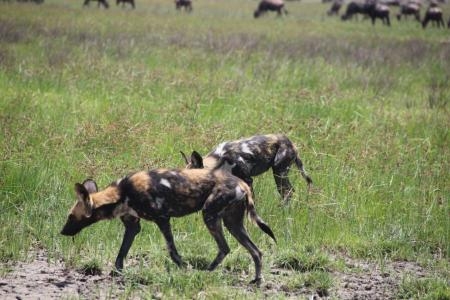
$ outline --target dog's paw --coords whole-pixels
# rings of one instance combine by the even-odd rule
[[[254,285],[258,287],[259,287],[262,281],[262,279],[260,278],[256,278],[249,282],[250,285]]]
[[[121,277],[123,274],[124,273],[120,270],[116,269],[112,269],[109,275],[111,277]]]

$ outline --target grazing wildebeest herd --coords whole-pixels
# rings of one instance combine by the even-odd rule
[[[430,0],[422,21],[420,17],[420,10],[422,6],[422,0],[407,0],[403,1],[393,0],[367,0],[361,1],[355,0],[351,0],[347,5],[345,13],[341,17],[342,20],[347,20],[355,18],[357,14],[361,14],[365,18],[369,18],[372,20],[372,24],[375,24],[375,19],[380,18],[383,22],[383,24],[390,26],[391,24],[389,14],[391,6],[398,6],[398,12],[396,15],[398,21],[402,21],[402,18],[406,20],[408,16],[413,16],[415,20],[421,23],[424,29],[430,21],[434,26],[446,28],[445,26],[442,9],[435,0]],[[335,0],[330,8],[327,12],[328,15],[337,15],[341,5],[334,3],[342,0]],[[450,29],[450,17],[447,26]]]
[[[344,5],[346,1],[348,1],[344,13],[340,16],[343,21],[357,19],[357,15],[362,15],[363,19],[370,19],[373,25],[375,25],[376,19],[380,19],[384,25],[391,26],[391,20],[390,15],[391,7],[399,7],[396,15],[397,21],[406,20],[410,15],[425,28],[430,21],[434,27],[441,27],[445,28],[445,24],[450,30],[450,16],[446,25],[444,22],[443,9],[439,7],[438,2],[445,3],[450,0],[321,0],[322,3],[326,3],[331,2],[331,7],[325,12],[329,16],[338,16],[341,9]],[[276,12],[277,16],[288,15],[284,0],[260,0],[253,14],[254,18],[258,18],[270,12]],[[184,9],[187,13],[193,10],[192,0],[174,0],[176,10],[180,10]],[[109,8],[108,0],[84,0],[83,6],[87,7],[91,1],[97,2],[99,7]],[[122,8],[128,3],[134,10],[135,6],[135,0],[116,0],[117,5],[122,4]],[[429,3],[425,11],[423,19],[421,21],[420,14],[421,7],[425,5],[425,1]],[[18,2],[33,2],[40,5],[45,0],[15,0]],[[2,0],[8,2],[13,0]]]

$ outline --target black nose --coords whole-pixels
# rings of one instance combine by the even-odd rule
[[[60,234],[62,235],[69,236],[74,236],[77,232],[78,231],[70,230],[66,227],[65,227],[61,230]]]

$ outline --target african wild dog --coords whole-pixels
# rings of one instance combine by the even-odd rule
[[[123,262],[126,257],[135,237],[141,231],[140,218],[156,222],[164,237],[171,258],[179,267],[184,264],[175,246],[171,230],[170,217],[181,217],[202,210],[203,219],[210,233],[217,243],[219,250],[213,262],[209,265],[208,270],[214,270],[221,262],[230,250],[224,237],[222,227],[222,220],[228,230],[251,255],[255,265],[255,278],[250,283],[259,283],[261,279],[262,253],[252,241],[243,225],[245,212],[247,212],[250,219],[257,224],[259,228],[276,241],[273,232],[256,213],[250,188],[245,182],[226,171],[221,166],[215,170],[201,169],[185,170],[169,169],[158,169],[133,173],[111,184],[102,191],[98,191],[96,183],[92,180],[87,180],[82,184],[76,183],[75,189],[78,200],[72,208],[61,234],[69,236],[74,236],[84,228],[98,221],[120,217],[125,227],[124,237],[115,264],[116,270],[120,272],[123,268]]]
[[[292,163],[296,164],[302,176],[306,180],[309,189],[312,183],[312,180],[305,171],[296,147],[285,135],[279,134],[271,134],[267,135],[258,135],[235,141],[224,142],[219,145],[203,159],[198,153],[194,151],[191,156],[190,160],[182,153],[187,164],[186,168],[207,168],[212,169],[216,167],[222,157],[233,163],[232,173],[245,181],[252,188],[252,177],[263,173],[272,168],[273,174],[278,191],[285,201],[289,200],[293,192],[293,188],[289,180],[288,175]]]

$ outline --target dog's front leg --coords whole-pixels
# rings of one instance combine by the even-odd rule
[[[171,258],[179,267],[181,267],[185,265],[182,260],[176,249],[171,230],[170,219],[171,218],[160,218],[156,220],[155,221],[155,222],[158,226],[164,237],[166,241],[167,248]]]
[[[118,272],[121,272],[123,268],[123,262],[128,253],[129,250],[133,242],[136,235],[140,232],[141,228],[140,223],[140,219],[129,215],[120,217],[125,227],[125,231],[122,243],[117,257],[115,263],[115,267]]]

